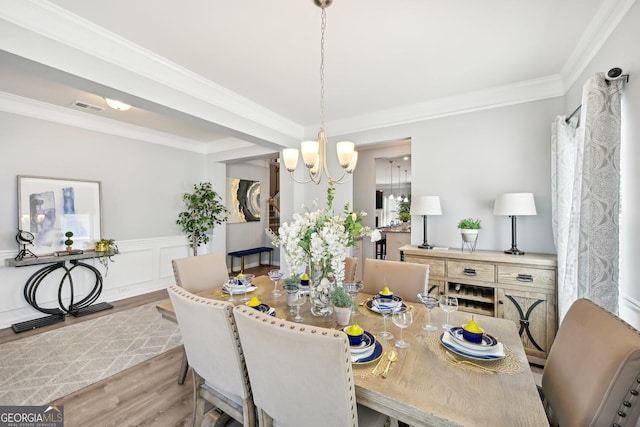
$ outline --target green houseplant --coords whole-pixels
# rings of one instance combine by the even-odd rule
[[[346,289],[341,286],[337,286],[331,293],[331,299],[336,315],[337,323],[340,325],[345,326],[349,324],[352,306],[352,300],[349,294]]]
[[[114,239],[107,239],[103,238],[96,242],[95,249],[98,254],[98,260],[105,268],[105,277],[108,275],[109,265],[110,262],[115,262],[112,256],[119,253],[119,249]]]
[[[411,208],[411,194],[409,194],[400,196],[399,209],[399,218],[403,223],[407,223],[411,220],[411,216],[410,212]]]
[[[227,218],[227,210],[222,202],[220,197],[212,188],[212,184],[208,182],[204,182],[199,184],[195,184],[193,193],[186,193],[182,196],[187,209],[179,214],[176,223],[182,227],[182,231],[187,234],[193,251],[193,255],[197,256],[197,249],[199,245],[208,243],[210,239],[210,234],[214,229],[215,226],[226,222]]]
[[[477,219],[470,218],[466,218],[459,221],[457,228],[461,229],[461,235],[463,243],[463,248],[465,243],[470,250],[473,253],[477,241],[478,233],[479,229],[481,229],[481,220]]]
[[[69,231],[68,231],[64,234],[66,238],[67,239],[63,242],[65,243],[67,252],[69,252],[72,250],[73,240],[70,238],[73,236],[73,232]]]

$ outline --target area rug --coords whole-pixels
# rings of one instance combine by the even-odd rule
[[[155,308],[157,303],[151,303],[135,308],[110,314],[15,341],[0,345],[0,405],[43,405],[110,376],[180,345],[182,341],[177,325],[162,318]]]

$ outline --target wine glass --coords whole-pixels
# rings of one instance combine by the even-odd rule
[[[234,297],[234,292],[238,289],[239,283],[238,279],[235,277],[229,277],[225,282],[224,287],[229,294],[229,298],[228,301],[230,302],[234,302],[236,301]]]
[[[279,280],[283,277],[283,272],[278,269],[273,269],[268,272],[269,277],[274,283],[274,288],[272,292],[271,293],[273,296],[278,297],[282,295],[279,289],[278,288],[278,284]]]
[[[403,330],[411,325],[413,321],[412,311],[407,309],[408,310],[399,310],[394,312],[392,316],[392,320],[394,324],[400,328],[400,340],[396,341],[395,346],[399,348],[406,348],[411,347],[409,343],[403,340]]]
[[[286,298],[287,304],[290,308],[290,313],[294,313],[295,311],[293,301],[296,293],[300,291],[300,289],[299,285],[293,284],[287,284],[283,285],[286,294]]]
[[[420,300],[425,306],[427,310],[428,314],[427,321],[421,328],[428,331],[438,331],[438,326],[431,324],[431,313],[432,309],[436,307],[439,302],[438,298],[430,294],[426,293],[424,294],[417,294],[417,296]]]
[[[348,283],[344,283],[343,286],[347,291],[351,297],[352,301],[352,316],[358,314],[357,307],[355,300],[356,296],[363,288],[363,284],[359,282],[352,282]]]
[[[306,299],[306,297],[304,293],[299,290],[292,296],[291,301],[292,305],[296,307],[296,310],[295,317],[292,319],[296,322],[300,322],[305,319],[299,314],[300,306],[304,304]]]
[[[458,301],[456,297],[450,296],[442,295],[439,301],[439,305],[442,310],[446,312],[446,323],[442,324],[442,329],[449,330],[454,326],[450,324],[450,313],[456,311],[458,308]]]
[[[386,320],[389,315],[393,312],[393,306],[384,302],[380,301],[380,298],[373,298],[372,302],[375,306],[383,318],[384,330],[378,334],[379,338],[386,340],[390,340],[394,337],[392,333],[387,330]]]
[[[240,281],[244,287],[244,295],[242,299],[239,301],[245,302],[250,300],[250,299],[247,294],[248,290],[248,287],[252,284],[252,279],[256,276],[253,274],[243,274],[238,276]]]

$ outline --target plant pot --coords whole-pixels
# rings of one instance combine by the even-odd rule
[[[462,229],[461,232],[462,240],[466,243],[473,243],[477,240],[478,234],[478,230],[476,229]]]
[[[334,311],[336,315],[337,324],[341,326],[345,326],[349,325],[351,314],[351,307],[338,307],[334,306]]]

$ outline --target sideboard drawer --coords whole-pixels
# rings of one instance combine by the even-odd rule
[[[464,262],[454,261],[448,261],[448,277],[450,278],[469,279],[490,282],[496,282],[496,268],[495,264],[485,263]]]
[[[422,264],[429,264],[429,274],[435,276],[445,276],[445,260],[431,259],[421,257],[409,255],[405,255],[404,259],[406,263],[407,262]]]
[[[556,277],[555,276],[555,270],[541,269],[524,266],[516,266],[498,265],[498,282],[500,283],[518,285],[525,285],[530,284],[539,287],[555,288]]]

